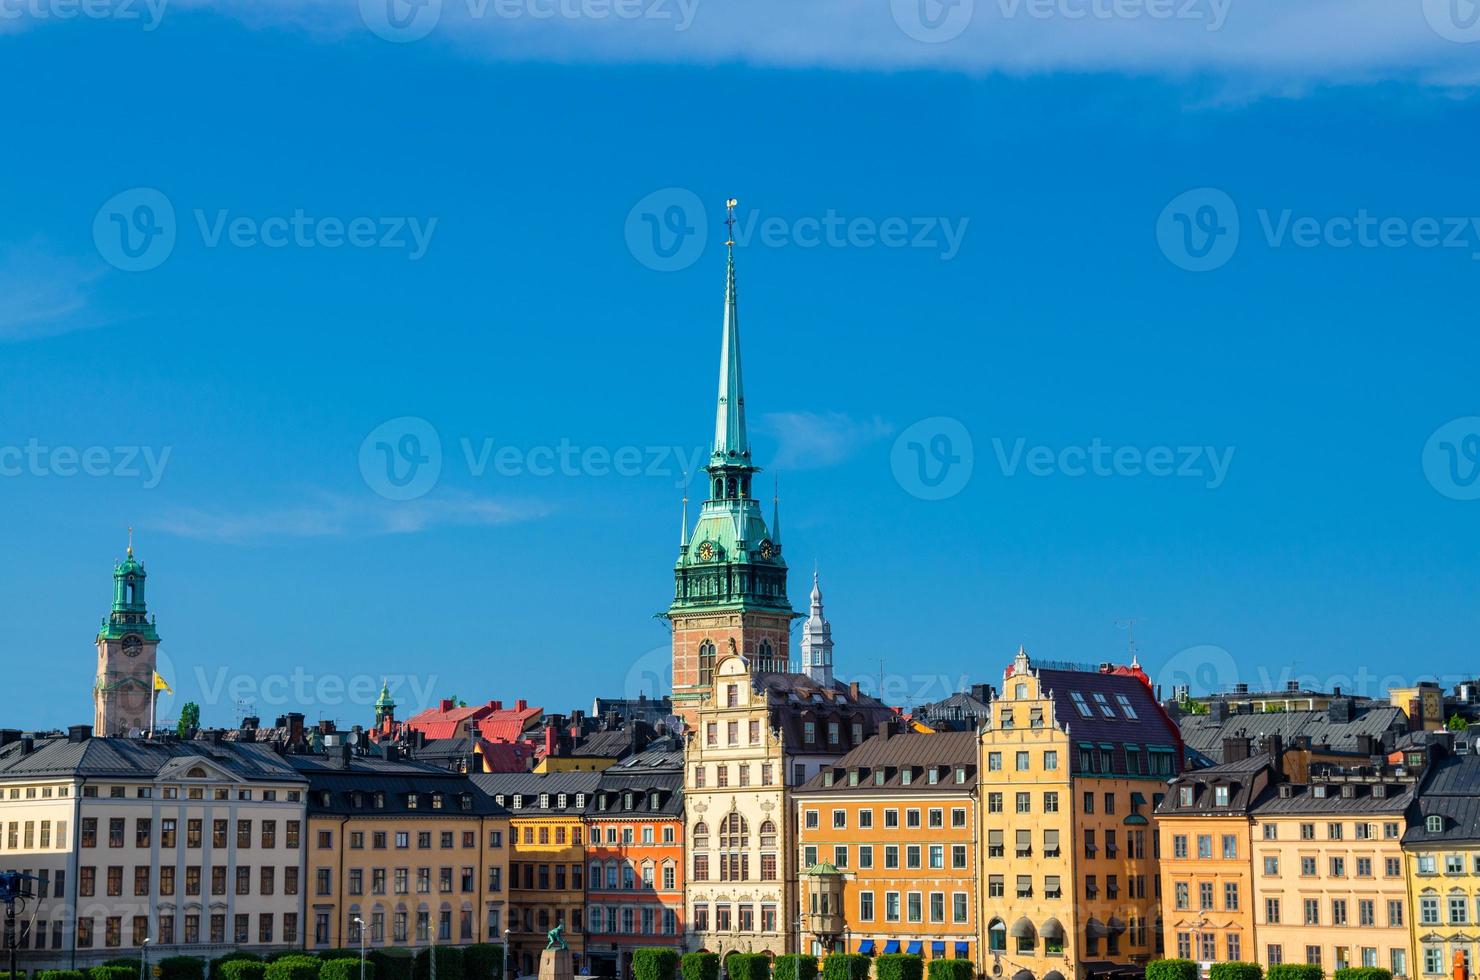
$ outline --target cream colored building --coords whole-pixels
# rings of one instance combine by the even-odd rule
[[[746,658],[731,653],[715,666],[713,688],[697,709],[686,752],[685,797],[689,948],[718,952],[796,952],[798,849],[790,817],[792,788],[806,782],[824,765],[863,743],[892,712],[878,702],[839,682],[824,684],[800,674],[755,672]]]
[[[0,734],[0,859],[6,867],[36,876],[19,957],[24,969],[83,966],[137,952],[146,938],[152,955],[216,955],[235,948],[269,950],[302,945],[304,793],[306,782],[267,747],[205,741],[171,741],[92,737],[89,726],[75,726],[67,736],[24,737],[12,731]]]

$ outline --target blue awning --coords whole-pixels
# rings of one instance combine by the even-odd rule
[[[909,955],[921,955],[923,951],[923,945],[922,941],[915,940],[913,941],[909,941],[906,951]]]
[[[882,952],[885,954],[897,954],[900,950],[900,942],[897,940],[887,940]]]
[[[957,941],[954,950],[956,959],[964,959],[969,958],[969,942]]]
[[[865,939],[860,942],[858,953],[866,955],[870,955],[874,953],[875,947],[875,942],[871,939]]]
[[[932,957],[944,957],[946,950],[946,943],[943,941],[934,941],[931,945]]]

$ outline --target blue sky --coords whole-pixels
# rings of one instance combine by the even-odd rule
[[[844,677],[885,678],[889,700],[910,704],[970,681],[995,681],[1020,642],[1035,656],[1091,662],[1125,656],[1127,619],[1151,674],[1200,686],[1297,678],[1375,690],[1393,678],[1474,675],[1480,431],[1474,298],[1479,277],[1477,44],[1435,4],[1232,3],[1219,27],[1122,15],[1074,20],[1069,0],[1037,17],[981,0],[958,36],[919,38],[895,5],[694,8],[686,31],[669,22],[477,17],[456,0],[421,39],[378,37],[375,5],[174,3],[157,20],[60,18],[63,0],[33,0],[0,23],[0,75],[10,92],[0,168],[0,305],[10,670],[23,699],[4,724],[37,728],[89,719],[94,630],[132,523],[177,701],[199,700],[207,723],[229,723],[244,700],[266,717],[291,709],[353,723],[385,675],[411,707],[438,697],[527,699],[557,711],[649,687],[662,668],[684,467],[711,437],[723,283],[723,200],[740,198],[739,284],[748,406],[759,460],[778,480],[795,605],[818,562]],[[376,475],[380,444],[441,453],[435,482],[403,492]],[[119,232],[169,227],[175,240],[130,257]],[[941,449],[956,462],[940,488],[912,476]],[[543,476],[544,450],[577,460]]]

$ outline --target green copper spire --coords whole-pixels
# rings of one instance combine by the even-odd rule
[[[750,454],[745,419],[734,261],[734,244],[732,236],[727,241],[726,289],[724,311],[724,328],[720,367],[716,424],[713,458],[715,462],[749,462]],[[733,234],[735,199],[727,201],[728,217],[726,222]]]
[[[145,587],[147,575],[143,564],[135,558],[132,547],[132,528],[129,528],[129,543],[124,561],[114,566],[113,572],[114,586],[113,599],[109,613],[100,627],[99,638],[117,638],[133,632],[148,640],[157,641],[158,637],[153,620],[149,617],[145,600]]]
[[[394,719],[394,710],[396,705],[388,689],[388,681],[383,678],[383,686],[374,707],[374,713],[377,726],[381,725],[387,718]]]

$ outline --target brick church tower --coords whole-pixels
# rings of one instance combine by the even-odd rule
[[[715,663],[732,649],[748,658],[757,673],[788,671],[791,621],[796,617],[787,597],[787,567],[782,555],[778,507],[769,529],[753,492],[753,479],[760,469],[753,465],[746,427],[741,365],[733,241],[728,242],[723,332],[714,443],[707,471],[707,496],[691,532],[685,505],[678,560],[675,566],[675,594],[667,615],[672,624],[673,710],[692,726],[699,703],[712,690]]]
[[[94,730],[100,736],[127,734],[130,730],[147,728],[151,724],[150,711],[159,638],[154,622],[148,615],[145,600],[145,568],[135,559],[130,542],[124,562],[113,567],[114,595],[111,609],[96,637],[97,671],[94,692],[95,709]]]

